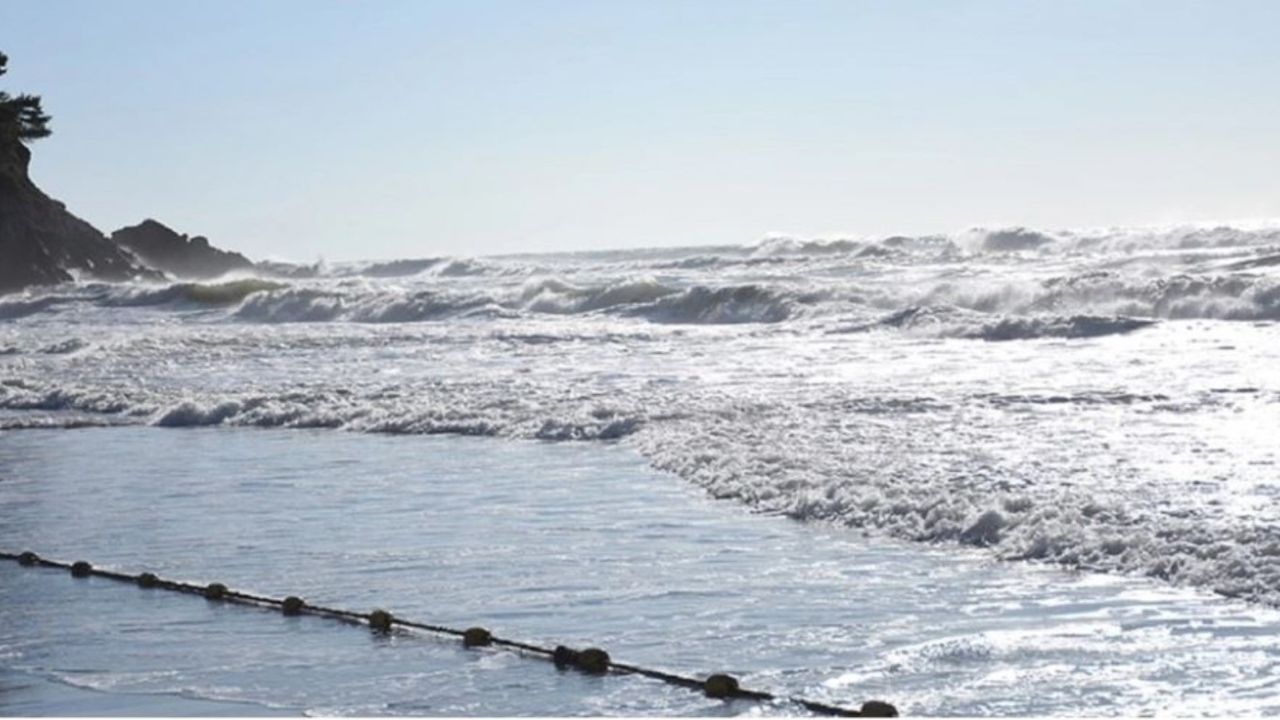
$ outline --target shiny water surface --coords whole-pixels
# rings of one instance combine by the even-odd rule
[[[542,644],[602,645],[617,659],[688,674],[734,672],[750,687],[848,705],[879,697],[914,715],[1274,714],[1280,711],[1280,612],[1136,577],[1068,572],[1036,564],[998,562],[983,553],[868,537],[853,529],[751,513],[738,504],[713,501],[688,483],[654,471],[629,447],[432,436],[394,436],[309,430],[127,428],[0,431],[0,547],[199,582],[365,610],[382,606],[406,618],[457,626],[484,625],[503,636]],[[236,713],[564,715],[797,713],[796,706],[722,703],[642,678],[559,673],[548,663],[501,651],[465,651],[453,640],[397,633],[387,638],[331,621],[251,609],[0,562],[0,657],[5,685],[48,682],[92,690],[104,701],[127,696],[134,714],[175,714],[172,698],[237,701]],[[20,693],[0,692],[0,714],[54,712]]]

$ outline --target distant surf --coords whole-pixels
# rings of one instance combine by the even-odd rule
[[[455,434],[560,441],[620,441],[640,450],[654,466],[762,511],[850,526],[896,538],[984,549],[998,557],[1138,574],[1267,603],[1280,603],[1280,523],[1261,510],[1280,488],[1272,474],[1280,458],[1263,428],[1280,427],[1275,325],[1280,316],[1280,228],[1220,226],[1059,231],[1019,228],[974,230],[947,236],[822,239],[771,238],[753,245],[475,258],[432,258],[301,267],[260,266],[257,273],[198,283],[70,283],[0,299],[0,429],[83,427],[96,424],[318,428],[389,434]]]

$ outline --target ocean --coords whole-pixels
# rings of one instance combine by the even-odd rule
[[[296,594],[361,611],[381,606],[422,622],[481,624],[513,639],[607,647],[616,659],[697,675],[731,671],[751,687],[854,707],[875,697],[915,715],[1239,714],[1279,712],[1280,548],[1276,432],[1280,425],[1280,227],[1208,226],[1047,231],[1013,228],[941,236],[802,241],[782,237],[742,246],[324,264],[192,284],[73,284],[0,297],[0,547],[281,595]],[[583,677],[514,655],[264,613],[10,564],[0,565],[0,658],[20,682],[92,691],[89,697],[146,697],[234,703],[231,712],[331,714],[793,714],[795,705],[716,701],[637,677]],[[44,690],[8,709],[67,709]]]

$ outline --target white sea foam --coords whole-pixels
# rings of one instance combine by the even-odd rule
[[[655,465],[722,497],[802,519],[833,522],[903,539],[982,548],[998,556],[1141,574],[1267,602],[1280,602],[1280,526],[1272,515],[1278,457],[1269,433],[1280,424],[1280,397],[1274,321],[1280,320],[1280,281],[1271,271],[1280,234],[1274,227],[1064,231],[1011,228],[968,232],[949,237],[767,241],[755,246],[499,258],[427,260],[318,268],[313,273],[216,284],[82,284],[26,293],[0,302],[0,429],[74,426],[88,418],[165,426],[309,427],[396,434],[452,433],[560,441],[616,441],[632,445]]]

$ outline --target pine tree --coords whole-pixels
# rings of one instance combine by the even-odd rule
[[[40,96],[24,94],[13,97],[0,90],[0,141],[29,141],[49,136],[52,131],[47,127],[51,117],[42,111]],[[7,72],[8,57],[0,51],[0,77]]]

